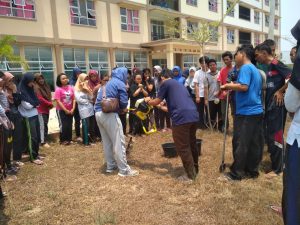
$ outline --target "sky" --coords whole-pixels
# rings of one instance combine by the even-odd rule
[[[290,51],[290,50],[296,43],[296,41],[291,34],[290,30],[296,23],[300,18],[299,9],[300,5],[300,1],[298,0],[281,0],[281,18],[282,16],[281,23],[281,33],[282,37],[281,42],[281,50],[284,51]],[[291,40],[291,41],[295,43],[293,44],[283,39],[287,38]]]

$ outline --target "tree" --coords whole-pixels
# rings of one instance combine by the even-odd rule
[[[180,34],[182,30],[180,22],[178,18],[176,18],[168,17],[166,21],[165,27],[166,27],[167,34],[170,35],[170,38],[179,38],[180,36]]]
[[[19,56],[14,54],[14,50],[12,46],[16,41],[16,39],[15,37],[10,35],[7,35],[0,39],[0,61],[1,65],[4,61],[10,61],[12,62],[21,64],[22,67],[26,70],[28,69],[28,65],[26,61]]]

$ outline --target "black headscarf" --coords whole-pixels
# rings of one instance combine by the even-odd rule
[[[293,69],[292,74],[290,81],[291,84],[299,90],[300,90],[300,19],[292,29],[291,32],[294,37],[297,41],[297,45],[296,58],[295,60]]]
[[[29,103],[33,106],[35,107],[39,105],[39,101],[34,91],[34,89],[33,87],[29,87],[28,84],[29,83],[32,81],[34,81],[34,75],[31,73],[25,73],[19,85],[19,89],[21,96],[21,100]]]

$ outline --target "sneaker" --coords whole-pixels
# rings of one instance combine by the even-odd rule
[[[16,161],[14,164],[19,167],[25,166],[24,165],[24,163],[20,161]]]
[[[9,181],[7,182],[12,181],[13,181],[17,180],[17,176],[13,175],[8,175],[5,177],[5,181]]]
[[[80,137],[77,137],[76,140],[76,142],[82,142],[84,140]]]
[[[219,180],[223,181],[227,181],[231,182],[240,181],[240,180],[235,178],[228,172],[226,173],[224,173],[224,175],[218,178]]]
[[[178,181],[190,184],[193,183],[193,180],[187,177],[187,175],[181,175],[183,176],[179,176],[177,179]]]
[[[122,177],[130,177],[139,175],[139,172],[136,170],[129,169],[131,170],[127,170],[125,173],[119,172],[118,175]]]
[[[7,175],[16,175],[17,173],[17,171],[11,168],[9,169],[7,169],[6,172]]]
[[[44,143],[43,145],[42,143],[42,147],[49,148],[50,148],[50,145],[48,143]]]
[[[115,172],[118,168],[119,167],[114,167],[110,169],[108,168],[106,169],[106,173],[111,173]]]

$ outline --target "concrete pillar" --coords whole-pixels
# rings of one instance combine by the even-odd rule
[[[167,66],[170,70],[171,69],[174,67],[174,57],[173,46],[174,45],[170,44],[166,46],[166,50],[167,50],[166,54],[167,58]]]

